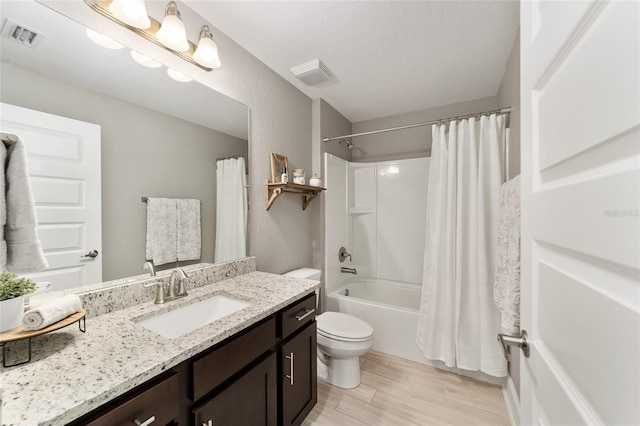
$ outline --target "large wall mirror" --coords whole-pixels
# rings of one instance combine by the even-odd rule
[[[39,215],[45,216],[64,207],[78,211],[91,208],[88,204],[92,198],[98,200],[97,214],[101,222],[101,230],[91,230],[80,223],[60,224],[54,221],[38,230],[52,269],[34,277],[58,283],[54,287],[63,289],[143,274],[141,267],[145,261],[146,221],[147,207],[142,197],[197,199],[201,200],[202,246],[201,258],[190,263],[215,262],[217,189],[216,163],[222,159],[241,158],[248,164],[248,107],[196,82],[179,82],[169,77],[165,66],[147,68],[133,60],[130,48],[110,49],[99,46],[89,38],[83,26],[35,1],[3,1],[0,16],[3,33],[1,47],[0,101],[7,110],[12,106],[99,126],[100,149],[94,154],[87,148],[76,146],[78,157],[100,156],[100,184],[94,190],[59,179],[40,176],[33,188]],[[5,34],[8,20],[37,32],[41,38],[35,47],[8,39]],[[23,138],[37,166],[45,163],[48,156],[71,163],[77,160],[64,158],[61,149],[29,147],[29,141]],[[94,249],[99,251],[98,258],[85,257],[79,267],[60,266],[63,256],[78,258]],[[48,197],[57,187],[69,189],[68,206],[51,203]],[[100,278],[84,274],[82,265],[98,261],[102,268]],[[0,117],[6,126],[22,131],[19,123],[6,124],[6,117]],[[86,243],[93,237],[97,237],[99,248]],[[64,136],[62,131],[49,131],[54,136]],[[248,248],[244,252],[234,257],[246,257]],[[87,7],[81,1],[77,7]]]

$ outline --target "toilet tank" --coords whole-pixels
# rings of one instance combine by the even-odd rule
[[[294,278],[307,279],[316,280],[320,280],[321,276],[321,271],[317,269],[309,268],[302,268],[293,270],[282,275]],[[316,296],[316,309],[320,308],[319,307],[320,301],[320,289],[315,290]]]
[[[296,278],[316,280],[320,280],[321,276],[321,271],[317,269],[307,268],[302,268],[293,270],[282,275],[286,276]]]

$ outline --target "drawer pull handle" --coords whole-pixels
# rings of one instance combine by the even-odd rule
[[[154,422],[156,420],[155,416],[152,416],[143,422],[139,421],[137,418],[133,421],[136,426],[147,426]]]
[[[294,384],[294,354],[292,351],[289,356],[285,356],[285,358],[290,360],[290,375],[286,375],[284,376],[290,380],[290,385],[293,386]]]
[[[303,311],[302,311],[295,316],[295,317],[298,321],[302,321],[303,320],[309,316],[315,313],[315,309],[306,310],[306,309]]]

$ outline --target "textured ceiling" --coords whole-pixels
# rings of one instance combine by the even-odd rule
[[[208,1],[186,0],[187,5],[311,98],[323,98],[350,120],[354,122],[496,95],[518,28],[518,3],[513,1],[293,1],[284,2],[264,1]],[[292,75],[288,68],[316,58],[322,59],[337,77],[315,86],[307,86]],[[221,56],[224,67],[224,51]]]

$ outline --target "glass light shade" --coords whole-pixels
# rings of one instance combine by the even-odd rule
[[[167,70],[167,74],[173,79],[180,82],[189,82],[193,80],[189,77],[181,73],[170,68]]]
[[[87,36],[94,42],[99,45],[106,48],[111,49],[117,50],[118,49],[122,49],[124,46],[116,42],[110,38],[88,28],[87,27],[86,32]]]
[[[131,50],[131,55],[134,60],[140,64],[146,67],[153,68],[157,68],[162,66],[163,65],[158,62],[157,62],[145,55],[139,53],[133,50]]]
[[[217,45],[211,37],[204,36],[199,40],[197,48],[192,58],[199,64],[205,67],[216,69],[220,67],[221,63],[219,58]]]
[[[165,17],[160,28],[156,34],[157,40],[170,49],[183,52],[189,50],[189,44],[186,37],[185,26],[181,19],[177,16],[168,14]]]
[[[150,27],[151,23],[147,14],[146,8],[144,0],[113,0],[108,7],[109,11],[119,20],[134,28],[146,29]]]

